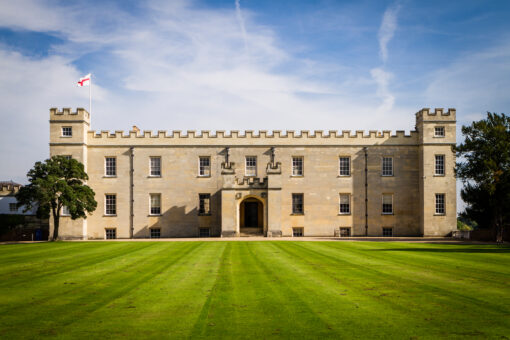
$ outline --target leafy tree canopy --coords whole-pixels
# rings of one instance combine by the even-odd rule
[[[63,205],[67,207],[72,219],[82,218],[86,218],[86,213],[94,211],[98,203],[94,200],[94,191],[83,182],[89,178],[84,169],[84,165],[74,159],[68,159],[62,156],[54,156],[42,162],[36,162],[34,166],[27,174],[30,184],[22,187],[16,195],[19,206],[24,206],[25,212],[37,206],[37,216],[41,218],[48,218],[52,213],[54,224],[54,231],[52,239],[54,240],[58,239],[59,219]]]
[[[492,227],[496,232],[496,241],[502,241],[503,228],[509,225],[510,219],[510,118],[504,114],[491,113],[487,112],[487,118],[462,127],[462,132],[465,137],[465,142],[457,146],[457,156],[462,160],[457,164],[456,175],[463,180],[464,187],[461,192],[461,197],[468,205],[463,215],[474,221],[481,227]]]

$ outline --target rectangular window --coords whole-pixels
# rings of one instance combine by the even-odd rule
[[[303,157],[292,157],[292,176],[303,176]]]
[[[293,232],[293,237],[303,237],[304,233],[304,228],[302,227],[294,227],[292,228]]]
[[[297,194],[292,194],[292,213],[295,214],[303,214],[304,212],[304,203],[303,194],[301,193]]]
[[[150,157],[150,176],[161,176],[161,157]]]
[[[435,194],[435,208],[436,214],[441,214],[441,215],[445,214],[445,194]]]
[[[12,212],[17,212],[18,210],[17,203],[9,203],[9,211]]]
[[[392,237],[393,235],[393,228],[389,227],[383,227],[382,233],[383,235],[381,236],[386,237]]]
[[[63,206],[62,209],[62,216],[69,216],[71,215],[68,206]]]
[[[105,160],[105,176],[116,176],[116,158],[114,157],[106,157]]]
[[[206,215],[210,214],[210,194],[199,194],[199,214],[202,215]]]
[[[435,175],[445,175],[445,156],[443,155],[435,155]]]
[[[150,231],[150,237],[153,238],[160,238],[161,234],[161,229],[159,228],[151,228]]]
[[[340,157],[339,160],[339,175],[342,176],[350,176],[350,157]]]
[[[64,158],[68,160],[72,159],[72,156],[70,155],[63,155]]]
[[[199,237],[210,237],[210,228],[199,228]]]
[[[445,137],[445,130],[444,126],[436,126],[434,129],[434,137]]]
[[[393,158],[391,157],[383,157],[382,160],[382,176],[393,176]]]
[[[350,194],[340,194],[340,202],[339,213],[342,214],[350,214]]]
[[[105,232],[106,239],[116,239],[116,229],[112,228],[107,228],[106,227]]]
[[[116,195],[114,194],[109,194],[105,195],[105,215],[116,215]]]
[[[246,156],[245,165],[245,176],[256,176],[257,174],[257,160],[255,156]]]
[[[62,136],[65,137],[72,137],[72,127],[68,126],[64,126],[63,128],[62,126]]]
[[[385,214],[393,214],[393,195],[391,194],[383,194],[382,197],[382,213]]]
[[[160,215],[161,213],[161,194],[150,194],[150,215]]]
[[[351,228],[349,227],[340,227],[340,237],[350,237],[351,235]]]
[[[201,157],[199,157],[199,176],[204,177],[208,177],[211,175],[210,158],[211,157],[205,156]]]

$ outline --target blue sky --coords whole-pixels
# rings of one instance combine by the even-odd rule
[[[115,1],[65,1],[20,0],[0,2],[0,154],[5,161],[0,165],[0,179],[25,182],[25,174],[34,162],[48,156],[48,108],[53,107],[88,107],[88,90],[73,86],[80,76],[93,72],[93,105],[92,130],[128,130],[133,125],[152,130],[307,129],[374,129],[411,130],[414,126],[414,113],[424,107],[457,108],[459,126],[480,118],[488,111],[507,113],[510,101],[510,1],[279,1],[244,0],[192,1],[181,0]]]

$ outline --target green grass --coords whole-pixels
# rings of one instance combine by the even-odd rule
[[[21,244],[0,246],[0,339],[57,337],[62,338],[202,338],[366,338],[489,338],[508,339],[510,335],[510,248],[495,245],[425,244],[370,242],[113,242]]]

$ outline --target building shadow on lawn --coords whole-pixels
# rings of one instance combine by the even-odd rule
[[[459,248],[451,248],[453,249],[445,248],[402,248],[380,249],[372,249],[368,251],[386,251],[409,252],[420,252],[443,253],[510,253],[510,246],[497,246],[497,248],[471,248],[467,245]]]

